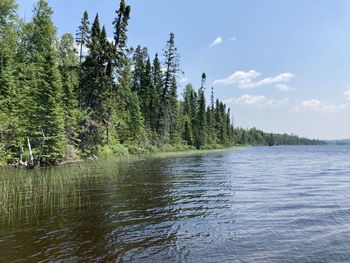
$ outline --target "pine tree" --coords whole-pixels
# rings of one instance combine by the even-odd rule
[[[59,41],[58,45],[59,57],[59,68],[62,79],[63,100],[62,100],[65,119],[65,133],[69,144],[77,144],[78,132],[78,122],[80,115],[78,108],[78,101],[77,88],[79,84],[79,61],[76,55],[76,52],[74,44],[74,37],[70,34],[64,34]]]
[[[139,98],[136,93],[131,91],[132,76],[129,61],[120,71],[118,81],[117,94],[116,99],[118,103],[117,106],[117,114],[116,123],[117,121],[120,128],[118,135],[120,143],[139,143],[143,137],[144,133],[144,127]]]
[[[40,80],[37,87],[38,96],[36,98],[37,105],[36,112],[36,117],[32,123],[32,127],[35,127],[34,132],[35,130],[34,136],[42,135],[45,136],[45,145],[42,154],[43,160],[39,160],[39,162],[54,163],[64,157],[64,147],[66,143],[64,131],[64,113],[62,107],[62,86],[60,77],[60,73],[57,66],[57,57],[53,50],[51,53],[47,54],[44,59],[44,63],[39,74]],[[34,142],[37,147],[40,142],[37,138]]]
[[[196,129],[195,127],[196,133],[196,140],[195,144],[198,149],[202,148],[206,143],[207,142],[206,137],[206,131],[207,127],[206,118],[206,110],[205,93],[204,95],[205,87],[206,77],[205,73],[202,74],[201,87],[198,93],[198,111],[196,121]]]
[[[214,115],[215,121],[214,119],[215,125],[215,126],[217,142],[220,144],[222,143],[221,137],[222,115],[221,117],[220,107],[220,103],[219,99],[216,99],[215,107],[214,111]]]
[[[90,25],[88,13],[89,12],[85,11],[81,20],[81,23],[78,29],[76,36],[77,36],[76,41],[77,44],[79,48],[79,65],[81,66],[83,61],[84,55],[84,47],[85,49],[88,42],[90,33]]]
[[[211,90],[211,103],[210,108],[212,112],[214,112],[215,106],[215,102],[214,91],[214,87],[212,87]]]
[[[121,0],[119,8],[116,12],[117,16],[113,23],[114,27],[114,50],[115,54],[114,55],[116,72],[118,76],[119,71],[123,69],[123,68],[127,63],[127,37],[128,25],[130,17],[131,7],[125,4],[125,0]]]
[[[182,109],[183,113],[181,114],[185,115],[184,121],[183,125],[184,125],[183,129],[184,129],[182,136],[183,140],[185,140],[188,145],[194,145],[194,137],[196,132],[194,131],[196,122],[197,112],[197,95],[193,88],[191,84],[188,84],[185,89],[183,96],[184,97],[184,101],[182,104]]]
[[[31,140],[34,153],[38,156],[37,161],[40,162],[53,163],[63,158],[64,154],[64,147],[66,143],[64,131],[64,114],[62,108],[62,89],[61,78],[58,66],[58,62],[57,53],[54,47],[56,40],[56,30],[51,19],[53,13],[46,0],[39,0],[35,7],[33,21],[30,23],[31,29],[29,36],[30,41],[28,46],[30,63],[32,75],[30,76],[31,88],[29,94],[31,106],[26,115],[28,119],[26,130],[26,136]]]
[[[189,145],[192,145],[193,143],[193,135],[192,130],[190,117],[186,116],[184,122],[184,127],[182,135],[183,140]]]
[[[222,102],[220,102],[218,112],[220,116],[220,129],[218,130],[219,132],[219,140],[221,145],[227,145],[228,141],[227,131],[226,118],[226,107],[224,103]]]
[[[89,52],[82,66],[83,70],[83,73],[80,84],[83,88],[82,93],[82,104],[85,109],[96,110],[97,106],[97,100],[96,102],[98,90],[96,86],[97,79],[99,75],[103,69],[100,68],[100,60],[101,62],[100,56],[102,52],[101,48],[100,39],[101,31],[98,14],[96,16],[91,29],[91,35],[88,44]]]
[[[84,60],[86,51],[90,36],[90,27],[89,16],[87,11],[85,11],[81,20],[81,23],[76,34],[76,44],[78,45],[79,49],[79,64],[80,68],[79,75],[80,80],[82,78],[82,74],[83,68],[82,69],[83,64],[83,60]],[[83,96],[82,92],[83,87],[81,86],[81,82],[79,82],[78,87],[79,104],[81,110],[82,108],[83,100]]]
[[[226,114],[226,129],[227,139],[227,143],[231,144],[232,142],[232,135],[233,137],[231,126],[231,112],[229,107]]]
[[[175,144],[178,140],[177,135],[177,125],[179,109],[177,95],[177,86],[176,77],[174,76],[173,75],[172,84],[170,88],[169,99],[169,110],[170,108],[169,117],[169,128],[170,142]]]
[[[141,109],[145,123],[145,128],[149,130],[151,129],[151,119],[153,115],[155,102],[156,102],[156,92],[154,88],[152,77],[152,71],[150,59],[148,58],[144,67],[141,78],[141,88],[139,92],[139,96],[141,105]]]
[[[216,134],[214,124],[214,116],[213,111],[212,111],[210,106],[208,106],[206,112],[206,122],[207,126],[206,131],[207,144],[211,145],[215,145],[217,143],[216,140]]]
[[[151,124],[153,131],[155,131],[160,134],[160,122],[161,122],[160,118],[161,114],[160,115],[161,107],[161,98],[163,87],[163,76],[160,62],[158,58],[158,53],[156,53],[152,66],[152,72],[153,84],[155,92],[155,94],[154,99],[155,97],[154,106],[154,110],[152,113],[152,119],[151,117],[152,124]]]
[[[141,46],[138,46],[134,52],[132,61],[133,63],[133,74],[131,90],[137,92],[140,96],[142,86],[141,83],[143,75],[145,68],[145,64],[148,57],[148,53],[147,48],[141,48]]]
[[[144,133],[143,123],[143,119],[141,111],[139,99],[136,93],[137,92],[131,92],[131,94],[128,100],[128,110],[129,114],[128,122],[129,138],[129,142],[136,143],[140,143]]]
[[[268,144],[269,146],[273,146],[274,144],[274,136],[271,132],[270,137],[268,140]]]
[[[176,75],[179,70],[179,56],[177,50],[175,46],[174,34],[171,33],[164,52],[165,62],[165,71],[164,75],[163,88],[161,96],[160,106],[159,121],[159,127],[163,140],[167,142],[170,140],[171,125],[176,122],[175,115],[170,113],[176,111],[174,103],[170,103],[171,97],[170,90],[174,84],[174,78],[176,81]]]
[[[16,54],[18,34],[16,27],[17,16],[16,14],[17,6],[14,0],[5,0],[0,3],[0,156],[6,154],[6,159],[10,160],[18,155],[19,151],[19,146],[21,139],[21,120],[19,117],[19,93],[17,87],[16,79],[17,71]]]
[[[170,36],[165,49],[164,52],[165,61],[165,65],[166,71],[165,69],[164,84],[164,89],[163,93],[165,93],[165,95],[169,92],[171,85],[172,87],[173,78],[175,77],[179,70],[179,55],[175,46],[175,37],[173,33],[170,33]]]
[[[208,133],[208,139],[210,144],[214,145],[218,143],[216,133],[215,124],[216,126],[215,119],[215,102],[214,91],[214,87],[212,87],[211,90],[211,102],[210,109],[208,106],[207,115]]]
[[[114,97],[113,65],[112,61],[113,59],[111,44],[108,42],[105,27],[100,28],[99,18],[97,14],[91,29],[91,36],[88,45],[89,53],[83,64],[83,74],[81,82],[81,86],[84,87],[83,94],[83,106],[89,113],[93,121],[96,121],[98,126],[103,126],[105,131],[102,140],[109,145],[110,133],[110,124],[112,116]]]
[[[100,39],[100,44],[102,48],[102,56],[101,67],[102,71],[101,73],[102,77],[100,81],[100,89],[98,94],[99,108],[99,112],[98,117],[105,127],[106,131],[106,143],[109,144],[110,140],[110,124],[112,120],[113,108],[114,85],[112,55],[112,46],[108,41],[105,27],[103,27],[101,32]]]

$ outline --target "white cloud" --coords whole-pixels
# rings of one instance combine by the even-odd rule
[[[262,106],[266,106],[275,108],[279,108],[288,104],[289,100],[290,99],[282,99],[278,100],[273,99],[266,101],[264,105]]]
[[[347,89],[344,93],[344,95],[347,101],[350,101],[350,86],[349,89]]]
[[[246,89],[269,85],[276,85],[277,88],[286,90],[286,84],[284,84],[292,80],[296,76],[293,74],[288,72],[280,74],[276,76],[272,77],[268,77],[261,80],[253,81],[262,74],[254,70],[246,71],[237,71],[232,74],[228,77],[223,79],[215,80],[213,84],[226,85],[238,85],[238,87],[242,89]],[[283,83],[285,86],[279,86]]]
[[[299,102],[296,106],[291,109],[292,112],[298,113],[308,111],[312,111],[326,113],[332,113],[337,112],[343,110],[347,108],[347,105],[342,104],[338,105],[332,104],[328,104],[320,101],[316,99],[312,99],[310,100],[306,100]]]
[[[258,96],[247,94],[245,94],[238,98],[232,98],[224,100],[225,105],[226,104],[229,104],[254,105],[258,104],[265,100],[265,96]]]
[[[313,112],[326,113],[333,113],[337,112],[342,111],[348,108],[348,106],[344,104],[338,104],[340,105],[326,103],[319,101],[321,100],[313,99],[301,101],[297,101],[293,103],[288,99],[269,99],[262,95],[258,95],[244,94],[243,96],[230,98],[223,101],[225,104],[232,105],[252,106],[260,108],[280,108],[286,106],[290,106],[293,104],[291,111],[295,113],[300,113],[309,111]]]
[[[256,84],[256,86],[259,86],[273,84],[287,83],[288,82],[295,77],[292,73],[286,72],[288,73],[283,73],[278,75],[274,77],[269,77],[259,81]]]
[[[261,107],[271,107],[276,108],[281,107],[287,104],[289,100],[288,99],[278,100],[272,99],[268,100],[265,96],[261,95],[255,95],[245,94],[240,97],[236,98],[231,98],[224,100],[224,103],[231,105],[235,104],[238,105],[245,105]]]
[[[282,83],[279,83],[274,86],[278,89],[278,90],[286,92],[292,89],[287,85]]]
[[[240,88],[248,88],[252,86],[253,85],[252,80],[260,76],[260,73],[259,73],[254,70],[251,70],[246,72],[242,71],[237,71],[232,74],[228,77],[223,79],[217,80],[214,81],[214,84],[229,85],[233,85],[237,84]]]
[[[220,44],[223,43],[223,38],[221,37],[217,37],[211,44],[210,46],[212,47]]]
[[[236,37],[232,37],[228,40],[233,41],[237,41],[237,38]]]

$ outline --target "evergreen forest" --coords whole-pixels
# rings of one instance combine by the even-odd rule
[[[214,97],[214,89],[207,86],[205,73],[198,77],[198,88],[188,83],[184,88],[179,81],[181,73],[179,52],[177,48],[175,35],[170,33],[163,49],[155,54],[149,54],[147,48],[141,45],[134,47],[128,46],[128,26],[131,15],[131,7],[122,0],[116,8],[115,17],[108,29],[100,23],[98,13],[92,17],[86,11],[82,16],[80,24],[75,35],[68,33],[57,37],[56,28],[52,20],[53,11],[46,0],[38,0],[34,8],[31,20],[26,21],[18,16],[16,0],[1,0],[0,5],[0,163],[22,163],[31,166],[53,165],[68,161],[99,156],[120,155],[196,149],[213,149],[241,145],[299,145],[320,144],[324,142],[298,137],[294,135],[265,133],[257,129],[245,129],[232,126],[232,111],[219,99]],[[108,33],[113,31],[112,38]]]

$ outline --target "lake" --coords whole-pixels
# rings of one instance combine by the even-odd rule
[[[51,261],[66,262],[350,262],[350,146],[302,146],[297,147],[250,147],[232,151],[218,152],[193,156],[139,160],[111,161],[92,164],[81,164],[69,167],[31,171],[3,170],[0,179],[0,262],[47,262]]]

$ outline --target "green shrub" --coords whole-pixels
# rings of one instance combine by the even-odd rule
[[[160,153],[161,151],[158,147],[151,145],[149,145],[145,148],[149,154]]]
[[[129,151],[128,150],[125,146],[119,144],[115,144],[117,145],[105,146],[99,147],[97,152],[97,156],[101,158],[118,157],[124,157],[129,155]]]
[[[161,152],[173,152],[174,150],[173,146],[169,144],[162,144],[164,145],[160,145],[159,148]]]
[[[207,145],[202,148],[204,150],[212,150],[225,148],[221,145],[217,144],[209,144],[211,145]]]
[[[173,150],[176,151],[186,151],[191,150],[191,147],[189,145],[181,144],[176,144],[174,145],[173,146]]]
[[[129,145],[128,148],[129,153],[133,155],[147,154],[148,153],[146,149],[135,145]]]
[[[103,147],[99,147],[97,151],[97,156],[103,158],[108,158],[112,156],[113,156],[113,150],[108,146],[101,146]]]
[[[112,146],[113,155],[119,157],[124,157],[129,155],[129,153],[128,148],[127,148],[124,146],[120,144],[117,144]]]

